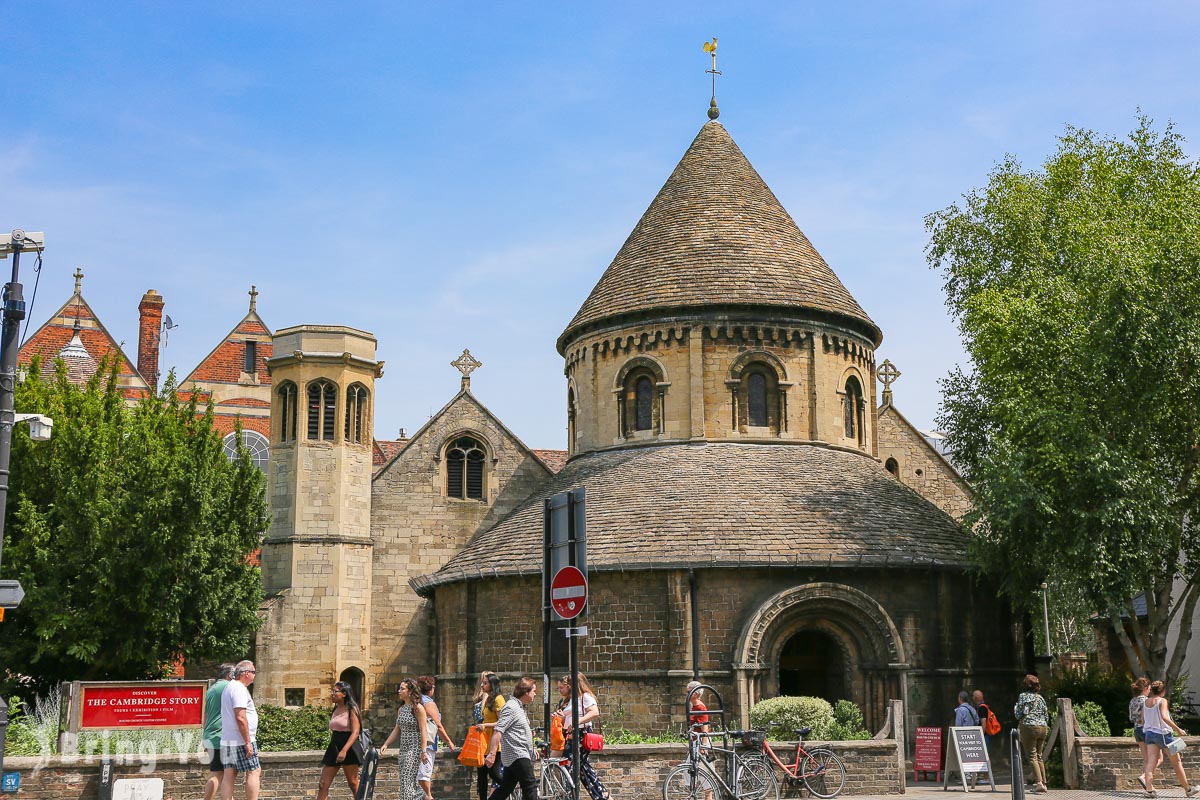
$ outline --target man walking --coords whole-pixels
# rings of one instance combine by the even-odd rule
[[[975,709],[970,703],[970,695],[965,691],[958,692],[958,704],[955,709],[954,722],[954,727],[972,727],[979,726],[979,716]]]
[[[499,785],[487,800],[506,800],[519,782],[523,800],[538,800],[538,787],[533,766],[533,750],[532,733],[524,707],[533,701],[536,688],[534,680],[526,676],[517,681],[512,697],[502,708],[494,729],[497,735],[493,735],[485,759],[485,765],[490,768],[495,762],[497,750],[501,750],[501,760],[503,767],[503,775]]]
[[[260,785],[260,764],[256,742],[258,714],[248,688],[255,680],[256,670],[252,661],[244,660],[236,665],[233,679],[225,688],[222,694],[221,715],[221,756],[224,768],[221,789],[221,800],[232,800],[236,774],[245,773],[246,800],[258,800]]]
[[[223,775],[223,764],[221,758],[221,704],[223,692],[233,676],[235,666],[231,663],[223,663],[218,669],[218,678],[206,692],[204,701],[205,723],[202,735],[204,749],[209,753],[209,777],[204,790],[204,800],[213,800],[221,783]]]

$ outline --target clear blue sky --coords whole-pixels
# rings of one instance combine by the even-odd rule
[[[377,393],[376,436],[392,439],[402,425],[412,432],[458,390],[458,374],[447,364],[467,346],[486,365],[474,375],[474,393],[532,447],[565,447],[565,385],[554,343],[704,121],[709,88],[701,42],[719,36],[721,121],[886,337],[878,355],[900,366],[896,403],[920,428],[933,426],[940,378],[963,356],[943,304],[940,277],[925,265],[923,217],[984,182],[989,169],[1008,151],[1032,166],[1042,161],[1067,123],[1118,135],[1133,128],[1138,106],[1160,123],[1173,119],[1194,154],[1200,137],[1200,5],[1192,3],[534,3],[235,4],[27,2],[7,5],[0,68],[7,99],[0,121],[0,229],[45,230],[49,247],[32,317],[35,327],[70,295],[74,267],[85,270],[84,295],[135,358],[136,306],[146,288],[160,290],[176,323],[163,359],[185,375],[245,313],[249,284],[260,287],[259,312],[274,329],[300,323],[348,324],[374,332],[387,367]]]

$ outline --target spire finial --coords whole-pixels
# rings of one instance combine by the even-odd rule
[[[882,402],[889,405],[892,401],[892,396],[891,385],[902,374],[889,359],[885,359],[880,366],[878,370],[878,378],[884,385],[884,389],[882,397]]]
[[[81,284],[84,274],[78,265],[74,273],[74,282],[75,280],[74,290],[75,294],[81,294]]]
[[[468,391],[470,387],[470,374],[476,369],[484,365],[472,356],[468,349],[464,349],[462,355],[450,364],[457,368],[462,374],[461,390]]]
[[[251,289],[248,293],[250,297],[249,311],[252,313],[256,312],[256,300],[259,293],[257,291],[255,285],[252,285]]]
[[[703,46],[703,51],[711,55],[712,64],[711,69],[706,70],[706,74],[712,75],[712,96],[708,113],[709,120],[716,120],[719,116],[719,110],[715,95],[716,77],[723,74],[717,68],[717,38],[715,37],[709,42],[705,42]]]

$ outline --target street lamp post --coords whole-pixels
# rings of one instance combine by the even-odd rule
[[[2,561],[5,516],[10,473],[11,446],[13,427],[19,419],[15,412],[15,387],[20,325],[26,312],[22,286],[19,281],[19,263],[21,251],[27,249],[40,252],[44,246],[44,236],[40,233],[27,233],[17,228],[10,236],[0,237],[0,259],[12,252],[13,260],[11,280],[3,288],[3,323],[0,332],[0,566]],[[23,596],[22,588],[17,580],[0,580],[0,610],[17,607]],[[8,706],[0,696],[0,772],[2,774],[8,722]],[[26,419],[37,415],[20,415]]]

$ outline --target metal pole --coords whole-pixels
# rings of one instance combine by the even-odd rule
[[[2,554],[6,505],[9,486],[12,430],[15,423],[15,402],[14,397],[20,323],[25,317],[25,304],[21,285],[19,281],[19,262],[22,245],[21,238],[14,234],[12,242],[13,263],[11,280],[4,288],[3,326],[0,335],[0,564],[2,564]]]
[[[1048,618],[1048,584],[1043,582],[1040,586],[1043,596],[1043,606],[1044,628],[1046,652],[1047,656],[1052,656],[1052,651]]]
[[[2,558],[7,496],[8,490],[12,432],[15,421],[15,404],[14,395],[16,372],[18,335],[21,321],[26,315],[21,285],[18,281],[22,237],[14,236],[12,242],[13,264],[11,281],[5,286],[4,293],[3,326],[0,335],[0,563]],[[8,706],[0,697],[0,773],[3,769],[8,721]]]

